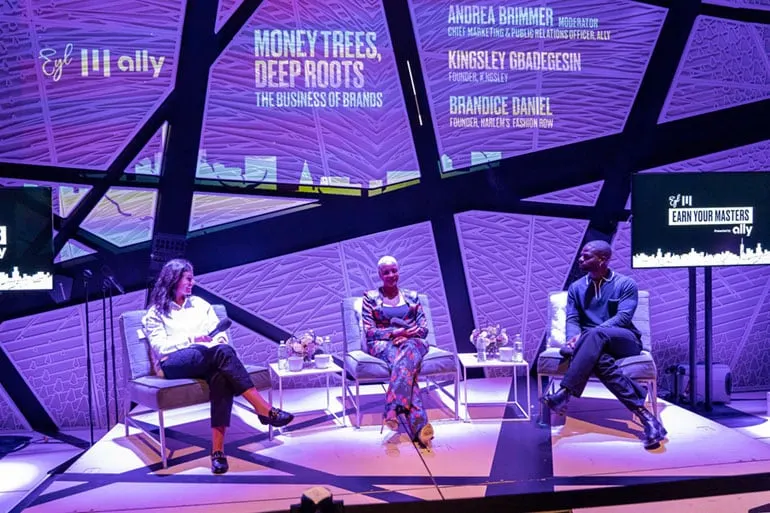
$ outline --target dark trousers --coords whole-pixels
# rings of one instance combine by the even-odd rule
[[[633,410],[644,406],[646,392],[643,387],[630,378],[624,375],[616,365],[616,359],[639,355],[642,349],[642,343],[633,332],[624,328],[592,328],[582,334],[577,344],[569,368],[560,384],[573,395],[580,398],[591,374],[595,374],[600,380],[628,409]]]
[[[211,411],[211,427],[229,427],[234,395],[237,396],[254,386],[246,369],[239,359],[233,347],[226,344],[219,344],[212,347],[208,347],[201,345],[193,345],[170,354],[160,365],[165,378],[172,379],[180,379],[187,378],[204,380],[209,384]]]

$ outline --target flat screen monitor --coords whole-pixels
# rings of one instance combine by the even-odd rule
[[[683,172],[679,173],[639,173],[632,177],[632,268],[698,267],[752,265],[770,264],[770,172]]]
[[[50,188],[42,187],[0,187],[0,291],[52,290],[54,269],[53,240],[52,194]]]

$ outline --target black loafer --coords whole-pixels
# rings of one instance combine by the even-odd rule
[[[294,419],[294,415],[274,407],[269,410],[268,415],[258,415],[260,422],[264,425],[270,425],[274,427],[281,427],[287,425]]]
[[[211,456],[211,470],[213,474],[221,474],[226,473],[229,469],[228,461],[223,451],[214,451]]]
[[[544,395],[540,400],[555,413],[559,415],[565,415],[568,404],[571,396],[568,390],[564,388],[560,388],[557,392]]]

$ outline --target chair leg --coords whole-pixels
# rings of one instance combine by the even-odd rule
[[[654,416],[660,420],[658,408],[657,397],[657,383],[655,378],[649,382],[650,386],[648,388],[648,392],[649,398],[651,402],[652,412]]]
[[[166,443],[165,432],[163,411],[158,409],[159,425],[159,434],[161,449],[162,466],[165,470],[168,466],[167,462],[166,449]]]
[[[273,404],[272,393],[272,384],[271,382],[271,386],[268,390],[268,402],[272,409]],[[273,429],[271,425],[268,425],[268,440],[271,441],[273,440]]]
[[[129,419],[130,411],[130,398],[126,397],[124,401],[124,416],[125,436],[128,437],[129,435],[129,425],[130,417]]]
[[[459,365],[455,372],[454,387],[454,400],[455,406],[454,410],[455,414],[455,419],[456,421],[460,419],[459,414],[459,402],[460,398],[459,391],[459,384],[460,378]]]
[[[355,401],[354,399],[356,410],[356,428],[361,429],[361,419],[362,415],[361,415],[360,392],[360,384],[357,378],[355,382],[356,386]]]

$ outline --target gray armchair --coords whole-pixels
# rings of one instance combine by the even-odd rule
[[[639,291],[638,305],[632,320],[634,324],[641,332],[643,349],[640,355],[616,360],[616,364],[626,376],[639,382],[646,384],[653,413],[658,418],[657,395],[657,369],[651,353],[651,338],[649,296],[649,291]],[[545,390],[551,387],[556,377],[563,377],[570,363],[559,354],[559,349],[566,339],[566,313],[567,291],[549,293],[549,340],[557,347],[549,347],[539,355],[537,364],[538,376],[538,394],[542,396],[542,377],[547,376],[551,378],[546,386]],[[541,419],[543,412],[543,407],[541,402]]]
[[[379,383],[388,382],[390,377],[390,368],[384,361],[365,353],[366,343],[361,314],[363,297],[350,297],[343,300],[342,309],[345,343],[343,386],[349,388],[351,379],[355,386],[355,392],[349,391],[356,408],[356,421],[354,425],[359,429],[361,424],[360,383]],[[454,419],[459,420],[458,392],[459,388],[459,365],[456,353],[444,350],[436,347],[435,333],[431,317],[429,302],[426,295],[420,293],[419,297],[428,325],[429,332],[426,339],[429,345],[428,353],[424,356],[419,378],[435,385],[436,389],[448,396],[454,403]],[[451,376],[454,383],[454,396],[437,383],[436,378]]]
[[[151,350],[141,321],[145,314],[144,310],[126,312],[120,317],[119,322],[124,370],[123,374],[125,382],[124,413],[125,435],[129,437],[129,423],[139,428],[158,444],[159,442],[163,468],[167,468],[166,443],[164,425],[164,411],[204,403],[209,401],[209,389],[206,381],[195,379],[167,379],[155,375],[151,360]],[[245,365],[257,390],[271,389],[270,374],[266,368],[257,366]],[[158,411],[159,441],[155,439],[133,416],[145,413],[149,411]],[[213,305],[214,311],[220,319],[226,317],[226,311],[223,305]],[[132,413],[130,410],[132,401],[144,407],[141,411]],[[272,429],[268,429],[269,437],[272,438]]]

